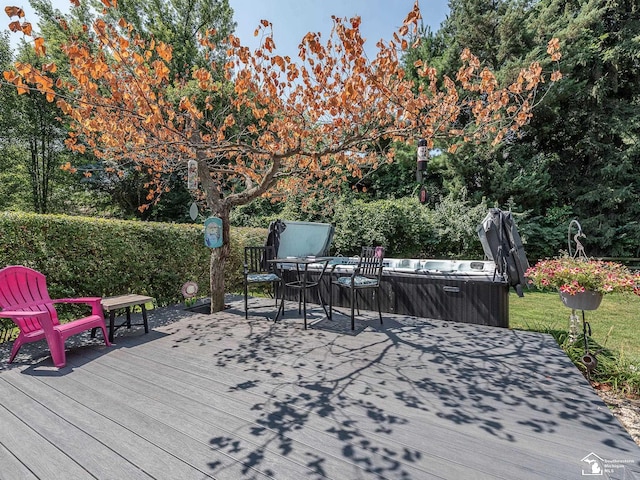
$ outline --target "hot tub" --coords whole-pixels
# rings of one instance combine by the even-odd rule
[[[406,259],[388,258],[384,260],[382,283],[380,290],[382,311],[391,313],[459,322],[502,327],[508,327],[509,309],[508,300],[509,284],[496,275],[496,268],[494,262],[477,260]],[[325,273],[325,277],[319,287],[323,298],[328,302],[331,277],[345,276],[350,275],[358,261],[357,257],[334,257]],[[377,310],[373,290],[364,290],[359,295],[359,308],[365,310]],[[333,305],[339,307],[349,307],[348,290],[334,287]],[[310,280],[317,279],[322,269],[321,264],[313,264],[308,267]],[[295,279],[295,272],[284,270],[285,282]],[[285,299],[296,300],[295,292],[285,292]]]
[[[515,223],[510,212],[504,212],[498,209],[491,209],[477,230],[487,260],[406,259],[400,258],[385,258],[381,289],[381,309],[386,312],[412,316],[508,328],[509,324],[509,294],[511,286],[522,297],[522,288],[526,283],[524,276],[528,263]],[[277,256],[324,256],[328,254],[334,228],[329,224],[316,224],[309,222],[292,222],[284,221],[277,237],[279,245]],[[330,293],[331,276],[349,276],[358,262],[357,257],[337,257],[333,258],[319,287],[323,298],[328,301]],[[377,310],[373,291],[365,289],[359,296],[359,308],[367,310]],[[348,291],[336,288],[333,304],[339,307],[349,307]],[[322,269],[321,264],[313,264],[308,268],[311,279],[317,279]],[[284,269],[285,282],[294,280],[296,272]],[[296,301],[295,292],[285,292],[285,298]]]

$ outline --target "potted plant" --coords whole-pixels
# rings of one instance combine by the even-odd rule
[[[623,265],[618,263],[579,257],[566,257],[541,260],[526,271],[525,275],[534,286],[542,290],[558,290],[562,300],[567,307],[578,310],[595,310],[599,305],[603,295],[607,293],[634,293],[640,296],[640,272],[634,273]]]

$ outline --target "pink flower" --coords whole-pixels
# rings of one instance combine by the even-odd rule
[[[631,292],[640,295],[640,272],[633,273],[622,264],[597,260],[580,258],[560,257],[562,258],[540,260],[535,266],[528,268],[525,275],[529,278],[530,283],[542,290],[557,289],[565,293],[572,294],[589,290],[604,293],[614,292],[621,293]]]

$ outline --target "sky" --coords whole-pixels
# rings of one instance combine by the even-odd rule
[[[415,0],[228,0],[234,12],[234,19],[237,25],[235,34],[240,38],[242,43],[253,49],[258,46],[259,39],[253,35],[262,18],[272,22],[277,53],[282,56],[287,55],[293,58],[297,57],[299,43],[307,32],[320,32],[324,42],[328,37],[332,27],[331,15],[349,18],[357,15],[362,18],[361,29],[363,37],[367,39],[365,49],[368,55],[375,53],[375,44],[381,39],[390,40],[412,8]],[[436,31],[448,13],[448,0],[421,0],[419,2],[424,24]],[[3,0],[3,6],[14,5],[24,9],[28,18],[33,20],[34,16],[27,0]],[[52,0],[53,7],[67,13],[70,6],[70,0]],[[4,15],[5,22],[0,28],[6,29],[10,19]],[[12,34],[12,44],[17,45],[13,40],[18,35]]]
[[[381,39],[389,41],[413,7],[414,0],[228,0],[234,11],[234,18],[237,24],[236,33],[243,43],[252,48],[258,47],[259,38],[252,36],[261,19],[269,20],[273,25],[274,40],[278,54],[296,57],[301,40],[307,32],[321,32],[323,41],[328,38],[332,27],[331,15],[342,18],[361,17],[361,33],[366,40],[365,47],[368,54],[374,52],[376,43]],[[449,11],[448,0],[422,0],[419,2],[424,24],[429,25],[433,31],[437,30]]]

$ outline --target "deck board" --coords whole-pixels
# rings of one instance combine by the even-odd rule
[[[310,311],[310,328],[305,331],[292,301],[283,320],[276,324],[265,318],[275,310],[270,301],[254,300],[250,318],[245,321],[241,302],[232,303],[232,309],[214,315],[196,314],[175,308],[149,311],[150,333],[144,336],[139,329],[119,330],[111,349],[84,335],[74,340],[67,353],[67,368],[56,370],[42,345],[25,346],[18,362],[0,371],[0,462],[14,478],[83,478],[352,479],[428,479],[432,478],[541,479],[582,478],[583,458],[592,453],[614,465],[602,478],[640,478],[640,449],[549,335],[386,314],[383,327],[369,311],[358,319],[356,333],[348,329],[349,319],[338,314],[330,322],[318,307]],[[9,346],[1,346],[0,354],[6,363]]]
[[[2,459],[2,476],[6,478],[29,480],[35,480],[38,478],[32,472],[28,470],[26,466],[15,457],[12,452],[5,448],[0,440],[0,459]],[[1,425],[2,429],[6,427],[6,425]],[[19,426],[15,429],[18,430]]]
[[[435,437],[443,437],[427,451],[415,448],[415,442],[408,443],[401,438],[394,438],[391,444],[383,436],[375,433],[379,428],[378,423],[354,408],[347,405],[340,410],[346,414],[339,418],[341,422],[357,422],[363,435],[367,437],[375,437],[381,448],[391,450],[401,446],[404,452],[425,457],[432,456],[428,463],[438,471],[445,467],[436,464],[443,459],[453,464],[459,463],[460,444],[453,444],[445,440],[451,436],[447,428],[441,427]],[[239,385],[231,381],[235,378],[226,369],[225,376],[211,385],[225,385],[216,395],[216,407],[237,414],[244,408],[248,408],[247,412],[242,412],[241,417],[245,418],[250,414],[250,410],[258,405],[265,412],[269,407],[264,404],[271,398],[267,393],[255,393],[245,390],[241,399],[235,399],[224,393],[237,389]],[[475,453],[473,458],[465,459],[466,467],[472,466],[474,470],[463,472],[467,475],[483,470],[480,462],[490,464],[495,461],[502,461],[516,469],[516,464],[502,458],[500,453],[490,446],[481,435],[477,435],[480,451],[474,446]],[[309,440],[311,445],[325,444],[332,439],[322,438],[322,432],[330,431],[335,428],[330,421],[324,421],[323,417],[317,418],[311,417],[305,424],[304,438]],[[196,365],[192,364],[187,372],[183,373],[186,382],[206,391],[210,382],[205,371],[200,371]],[[414,422],[409,422],[403,429],[407,437],[419,438],[424,432],[414,428]],[[297,392],[286,385],[273,385],[269,388],[278,390],[289,398],[295,398]],[[352,400],[358,397],[358,402],[370,402],[370,397],[356,394],[351,395]],[[313,408],[299,407],[300,412],[312,412]],[[252,380],[252,384],[263,383],[268,378]],[[296,441],[296,431],[288,432],[289,437]],[[277,413],[277,409],[272,408],[267,411]],[[207,419],[212,418],[212,413],[207,412]],[[161,375],[170,375],[170,372],[163,371]],[[406,412],[405,418],[409,418],[411,411]],[[285,366],[281,372],[286,376]],[[458,475],[464,474],[459,470]],[[188,379],[191,374],[193,379]],[[384,395],[390,395],[390,391]],[[188,386],[184,391],[188,391]]]
[[[232,436],[245,442],[253,448],[262,448],[255,440],[257,432],[258,437],[281,443],[282,434],[286,432],[286,444],[282,443],[278,448],[291,451],[285,459],[282,455],[277,455],[269,469],[277,474],[274,478],[301,478],[310,472],[306,466],[308,456],[332,456],[332,461],[325,469],[325,473],[332,478],[341,478],[345,471],[353,468],[353,463],[341,460],[341,447],[333,443],[333,436],[330,432],[334,427],[333,423],[312,415],[306,418],[313,411],[303,408],[269,406],[269,396],[263,395],[252,396],[238,389],[234,398],[233,393],[223,393],[232,385],[226,385],[227,389],[219,389],[224,379],[210,378],[205,374],[191,375],[187,372],[183,372],[181,381],[176,376],[171,384],[172,391],[157,392],[170,404],[180,403],[186,410],[199,412],[202,418],[206,418],[206,423],[219,430],[215,443],[222,444],[225,438]],[[154,388],[144,382],[153,384],[171,376],[171,367],[160,368],[156,366],[156,372],[144,371],[151,376],[143,380],[134,373],[140,381],[140,389],[148,392]],[[395,461],[385,455],[373,452],[370,460],[375,463],[389,463]],[[266,418],[257,422],[246,422],[256,408],[265,413]],[[396,444],[382,437],[379,441],[381,451],[396,449]],[[404,468],[412,478],[419,478],[426,473],[409,465]],[[434,457],[430,462],[430,469],[437,471],[450,466],[446,464],[437,465],[440,459]],[[456,475],[468,475],[474,473],[464,466],[456,466]],[[295,429],[296,422],[304,421],[304,431]],[[118,365],[116,361],[110,366],[116,368],[128,365],[126,361]],[[293,470],[290,462],[294,462],[298,467],[298,471]],[[286,465],[286,471],[279,471],[278,466]],[[304,452],[304,456],[297,456],[298,451]],[[183,420],[178,425],[186,425]],[[354,445],[354,450],[358,451],[358,446]]]
[[[90,471],[98,478],[119,478],[146,479],[151,478],[136,468],[128,468],[130,464],[120,462],[120,458],[80,427],[73,424],[73,415],[68,415],[67,398],[61,401],[55,390],[44,388],[40,382],[30,382],[17,375],[12,381],[12,386],[0,381],[0,395],[11,407],[11,413],[20,418],[22,422],[12,424],[5,432],[15,437],[3,440],[3,444],[11,450],[16,447],[29,450],[16,453],[19,458],[29,459],[29,468],[40,478],[64,478],[84,479]],[[56,404],[56,411],[52,411],[47,405]],[[95,417],[85,415],[84,419]]]
[[[0,412],[0,444],[4,447],[0,451],[0,463],[2,467],[0,477],[8,479],[27,478],[31,475],[35,478],[62,478],[61,472],[67,472],[67,478],[86,478],[86,472],[76,463],[61,453],[59,449],[48,441],[31,427],[15,416],[14,412],[3,407],[18,402],[28,401],[6,387],[5,382],[0,382],[0,390],[2,397],[3,408]],[[32,410],[33,415],[38,415],[38,409],[36,405]],[[15,462],[20,462],[21,468]]]
[[[130,428],[147,430],[143,425],[138,426],[142,417],[157,424],[148,440],[165,448],[176,450],[175,442],[182,445],[177,454],[185,461],[190,461],[202,469],[212,462],[218,464],[228,472],[243,461],[246,468],[251,468],[251,462],[242,458],[243,450],[215,452],[216,446],[239,440],[246,442],[251,449],[259,448],[249,431],[260,426],[246,420],[237,404],[220,405],[215,390],[209,391],[205,383],[197,386],[165,376],[162,368],[156,367],[154,372],[143,368],[135,372],[130,371],[130,363],[125,359],[110,359],[109,363],[92,368],[91,372],[105,380],[107,390],[103,394],[111,396],[110,390],[116,393],[114,399],[124,396],[130,399],[124,407],[127,424]],[[283,464],[287,465],[287,477],[283,473],[275,478],[295,478],[307,473],[307,468],[279,459],[266,458],[262,463],[262,468],[274,472]],[[128,372],[127,386],[115,384],[124,372]]]

